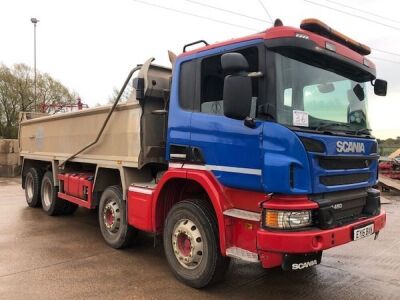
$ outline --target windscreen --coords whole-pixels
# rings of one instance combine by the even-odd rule
[[[277,121],[281,124],[319,130],[326,129],[340,131],[359,132],[368,129],[367,108],[367,98],[365,84],[362,82],[358,82],[338,74],[331,68],[328,70],[305,63],[288,57],[275,52],[276,63],[277,93]]]

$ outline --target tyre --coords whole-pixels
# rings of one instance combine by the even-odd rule
[[[44,175],[42,180],[41,187],[41,198],[42,208],[48,215],[53,216],[60,215],[64,213],[64,208],[70,203],[66,201],[57,197],[58,189],[54,184],[52,171],[47,171]]]
[[[102,194],[99,205],[98,216],[101,233],[106,243],[113,248],[118,249],[129,246],[135,239],[137,237],[138,231],[134,228],[128,225],[126,215],[126,205],[122,195],[122,190],[120,186],[109,186]]]
[[[25,179],[25,193],[26,201],[29,207],[39,207],[41,204],[41,177],[42,173],[37,169],[33,168],[31,168],[27,171]]]
[[[216,217],[210,204],[206,200],[195,199],[182,201],[173,206],[168,215],[165,223],[163,236],[164,242],[164,250],[169,265],[172,271],[177,278],[189,286],[196,288],[201,288],[222,280],[229,265],[230,259],[221,255],[219,244],[219,235]]]

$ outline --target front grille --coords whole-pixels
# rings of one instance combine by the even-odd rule
[[[342,203],[342,208],[333,210],[333,214],[336,222],[342,224],[349,222],[357,218],[362,214],[366,201],[366,197],[362,197],[356,199],[348,200]]]
[[[329,170],[339,170],[346,169],[344,170],[355,169],[360,169],[367,168],[371,165],[372,161],[371,159],[360,159],[354,158],[350,159],[336,158],[329,158],[323,157],[319,159],[319,163],[320,167]]]
[[[330,193],[320,194],[311,197],[313,201],[317,202],[320,208],[317,213],[318,225],[324,229],[343,225],[351,222],[357,219],[363,215],[367,201],[368,192],[363,189],[357,189],[359,190],[343,191]]]
[[[327,186],[331,186],[342,185],[359,183],[368,181],[368,178],[369,180],[371,174],[369,173],[359,173],[357,174],[336,175],[326,176],[321,176],[320,179],[320,183]]]

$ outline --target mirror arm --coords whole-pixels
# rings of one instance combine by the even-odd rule
[[[256,123],[254,118],[248,117],[247,116],[244,120],[244,124],[245,126],[250,128],[254,128],[256,127]]]

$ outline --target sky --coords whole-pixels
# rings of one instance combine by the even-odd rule
[[[285,25],[298,27],[302,19],[315,17],[319,19],[335,29],[374,49],[370,57],[377,65],[377,76],[388,81],[388,97],[378,97],[370,93],[369,98],[370,123],[374,135],[380,138],[400,137],[400,19],[395,1],[381,0],[282,0],[278,1],[260,0],[233,1],[225,0],[214,1],[210,0],[62,0],[0,0],[0,62],[10,66],[16,63],[23,63],[33,66],[33,24],[29,21],[32,16],[40,20],[37,27],[37,69],[49,73],[69,88],[78,92],[84,102],[91,106],[107,103],[114,87],[120,88],[130,70],[150,57],[156,57],[155,63],[169,66],[167,50],[180,54],[184,44],[203,39],[211,43],[222,41],[262,31],[271,26],[268,14],[274,19],[279,17]],[[241,14],[237,15],[199,4],[209,5]],[[169,10],[149,5],[149,3],[169,8]],[[266,12],[260,2],[267,8]],[[355,10],[347,6],[359,9]]]

